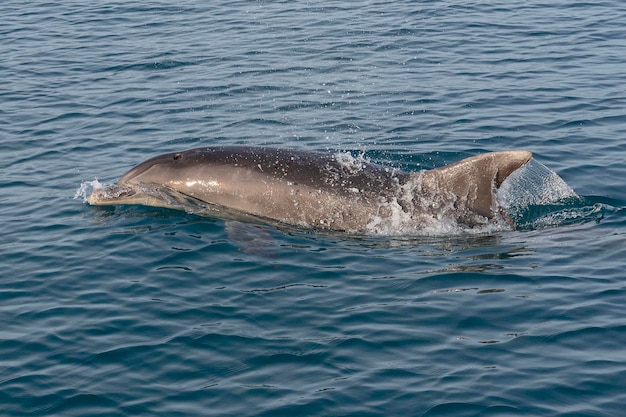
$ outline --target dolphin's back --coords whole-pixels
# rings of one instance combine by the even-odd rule
[[[204,166],[210,169],[225,167],[234,171],[248,171],[258,174],[258,178],[269,177],[286,181],[295,184],[321,190],[331,190],[338,194],[352,195],[355,190],[362,192],[375,189],[377,194],[394,191],[398,183],[406,180],[408,174],[402,171],[383,167],[346,154],[339,154],[261,147],[223,146],[221,147],[209,147],[193,149],[171,155],[181,167]]]
[[[505,151],[487,153],[464,159],[458,162],[425,172],[421,176],[422,197],[427,198],[444,200],[448,198],[460,217],[464,215],[463,211],[491,219],[495,217],[500,211],[496,198],[496,191],[507,177],[529,161],[532,157],[532,153],[523,150]]]

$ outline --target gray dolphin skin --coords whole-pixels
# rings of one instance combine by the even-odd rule
[[[171,208],[220,217],[221,213],[240,213],[275,222],[326,230],[361,233],[372,231],[382,224],[400,220],[417,228],[433,219],[448,218],[471,227],[507,218],[498,205],[496,193],[505,178],[532,159],[532,153],[522,150],[495,152],[474,156],[446,166],[426,171],[411,173],[370,163],[348,155],[259,147],[224,146],[199,148],[156,156],[134,167],[111,186],[94,189],[87,202],[92,205],[135,204]]]

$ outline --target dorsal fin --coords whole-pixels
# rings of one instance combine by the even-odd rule
[[[493,218],[497,207],[494,192],[510,174],[528,162],[532,157],[532,153],[524,150],[503,151],[484,154],[462,160],[453,164],[428,171],[422,173],[422,191],[427,195],[433,196],[438,195],[451,202],[458,209],[466,208],[472,212],[488,218]]]

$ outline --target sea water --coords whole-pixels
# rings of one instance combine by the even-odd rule
[[[0,416],[396,416],[621,416],[626,405],[626,276],[626,199],[625,32],[626,7],[621,1],[483,2],[415,1],[298,2],[258,1],[16,2],[2,1],[0,82],[1,212],[0,349]],[[83,182],[112,183],[135,164],[158,154],[202,146],[237,144],[284,147],[352,155],[407,171],[429,169],[492,150],[527,149],[569,187],[564,201],[536,201],[519,213],[517,229],[421,236],[354,236],[327,234],[148,207],[92,207],[73,197]],[[512,201],[539,196],[528,185],[509,195]]]

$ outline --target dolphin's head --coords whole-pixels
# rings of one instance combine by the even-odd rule
[[[159,155],[136,166],[123,175],[115,184],[100,188],[95,188],[87,200],[89,204],[102,206],[106,205],[135,204],[151,206],[176,208],[177,204],[181,200],[180,189],[177,185],[189,183],[194,165],[199,156],[190,151]]]

